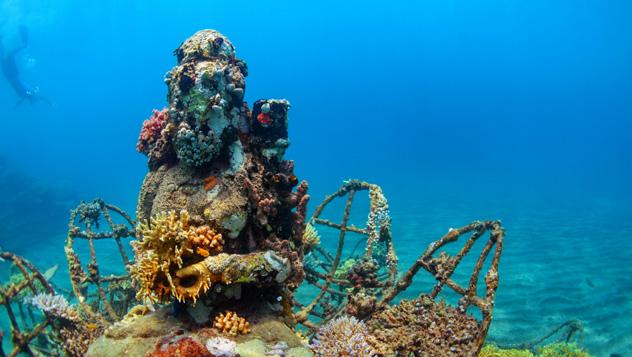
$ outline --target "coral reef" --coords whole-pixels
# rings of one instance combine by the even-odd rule
[[[248,317],[251,332],[244,334],[239,334],[235,336],[224,334],[212,327],[210,322],[199,325],[184,315],[174,316],[172,307],[166,306],[129,320],[124,320],[116,323],[107,328],[104,332],[90,347],[86,356],[91,357],[138,356],[144,356],[153,351],[160,345],[167,347],[171,341],[184,337],[189,337],[202,344],[206,345],[206,349],[214,355],[219,356],[211,347],[223,351],[227,357],[231,351],[236,356],[253,356],[253,354],[245,354],[242,352],[252,350],[253,344],[263,347],[264,351],[260,356],[265,355],[266,350],[272,350],[280,344],[287,347],[285,356],[310,356],[303,340],[296,336],[294,332],[274,314],[271,315],[261,311],[250,313]],[[213,345],[209,346],[209,341],[213,341]]]
[[[250,324],[243,317],[239,317],[235,312],[229,311],[224,312],[215,317],[214,321],[213,326],[221,331],[222,333],[230,335],[235,336],[239,334],[246,334],[250,332]]]
[[[367,343],[368,331],[365,324],[354,317],[343,316],[332,320],[319,329],[310,347],[319,356],[346,356],[369,357],[374,356],[376,353],[371,346]]]
[[[368,339],[370,344],[381,354],[387,355],[398,352],[404,355],[423,352],[430,356],[463,356],[470,355],[472,350],[476,350],[476,339],[479,327],[476,319],[442,303],[436,305],[430,297],[422,297],[415,300],[402,300],[398,305],[389,307],[372,315],[371,319],[366,322],[370,335]]]

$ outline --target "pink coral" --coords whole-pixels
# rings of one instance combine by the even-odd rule
[[[168,115],[167,108],[160,111],[154,109],[151,117],[143,122],[142,128],[136,147],[137,151],[146,154],[149,152],[152,147],[160,137],[162,131],[166,126]]]

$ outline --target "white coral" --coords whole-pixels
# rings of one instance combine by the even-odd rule
[[[236,356],[235,350],[236,346],[235,342],[229,339],[221,337],[214,337],[209,339],[206,343],[206,347],[209,352],[213,355],[217,357],[232,357]]]
[[[26,302],[53,316],[69,320],[76,320],[78,316],[77,312],[72,308],[68,302],[62,295],[42,293],[29,298],[25,299]]]
[[[327,324],[320,328],[313,342],[310,347],[317,356],[345,356],[366,357],[375,356],[376,354],[372,347],[367,343],[368,330],[365,324],[354,317],[343,316],[330,321]]]

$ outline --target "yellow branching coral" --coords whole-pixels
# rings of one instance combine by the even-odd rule
[[[306,247],[310,247],[321,244],[320,243],[320,236],[317,231],[315,227],[310,223],[309,223],[305,226],[305,230],[303,236],[303,241]]]
[[[214,323],[214,327],[218,329],[223,333],[230,335],[235,336],[239,334],[246,334],[250,332],[250,324],[242,317],[240,317],[235,313],[231,311],[226,311],[226,313],[221,313],[215,317]]]
[[[172,296],[181,301],[188,299],[194,300],[210,287],[210,282],[201,284],[194,291],[174,283],[174,278],[176,271],[182,268],[184,264],[193,264],[201,261],[210,255],[221,252],[223,244],[222,236],[207,226],[195,226],[191,224],[188,212],[184,210],[179,213],[173,211],[159,213],[152,217],[149,222],[145,221],[139,224],[137,228],[138,240],[132,243],[137,259],[131,270],[131,275],[139,285],[137,296],[139,300],[146,299],[154,302],[166,300]]]

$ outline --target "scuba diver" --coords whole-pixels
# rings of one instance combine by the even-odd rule
[[[25,27],[21,26],[19,30],[21,43],[18,47],[6,53],[2,44],[2,40],[0,37],[0,61],[3,74],[6,79],[19,98],[16,107],[26,100],[31,104],[41,101],[51,105],[50,101],[38,93],[38,88],[31,88],[22,81],[20,77],[20,73],[16,61],[16,56],[28,46],[28,34]]]

